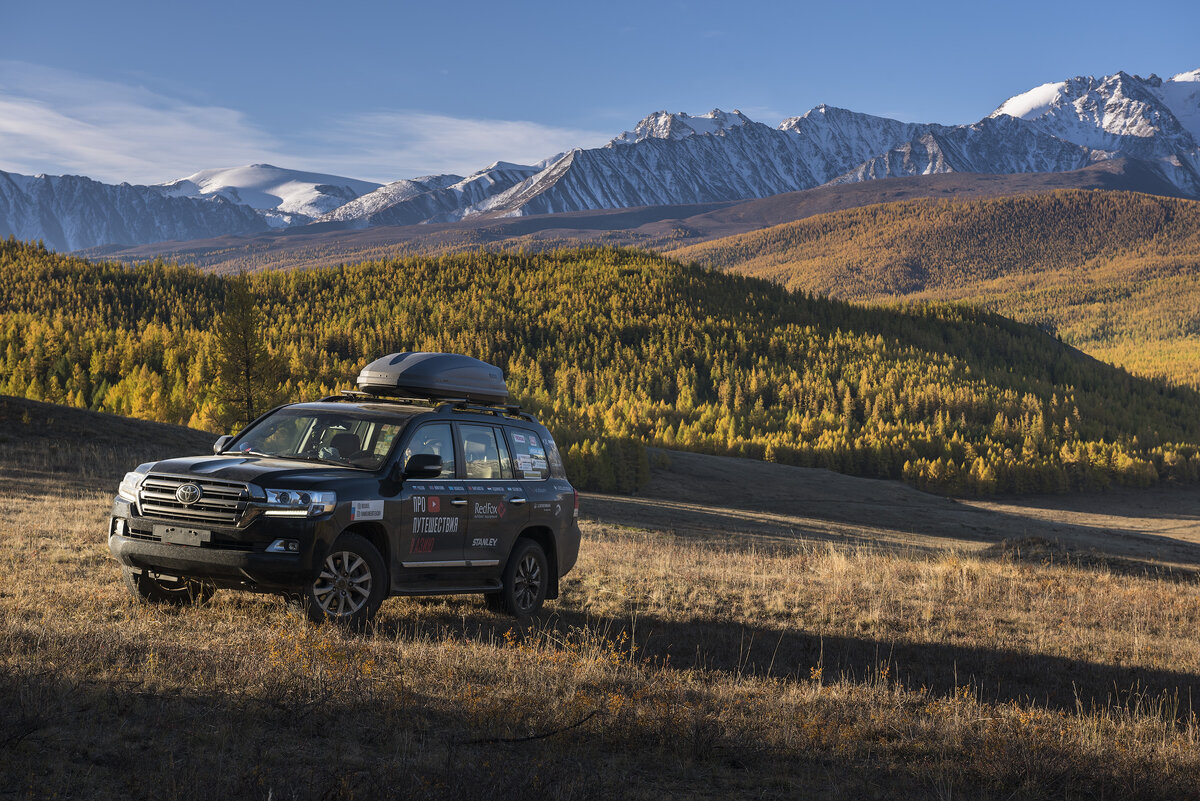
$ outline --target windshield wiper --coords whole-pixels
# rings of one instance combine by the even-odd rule
[[[296,455],[298,456],[288,458],[295,458],[299,460],[317,462],[342,467],[349,466],[344,462],[312,456],[304,456]]]
[[[250,455],[268,458],[282,458],[275,454],[271,454],[250,449],[246,450],[228,451],[222,451],[221,455],[229,454],[242,455]]]

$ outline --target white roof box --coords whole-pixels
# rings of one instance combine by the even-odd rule
[[[458,354],[419,352],[400,352],[375,360],[362,369],[357,379],[358,389],[371,394],[434,399],[463,399],[474,403],[503,404],[508,401],[508,390],[502,369],[474,358]]]

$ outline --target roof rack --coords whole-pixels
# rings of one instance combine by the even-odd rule
[[[333,395],[321,398],[319,402],[359,402],[363,401],[409,405],[433,406],[438,413],[445,414],[456,411],[490,414],[503,417],[513,417],[536,423],[536,419],[532,414],[522,411],[519,404],[485,404],[473,403],[466,399],[447,398],[443,399],[417,398],[409,398],[390,396],[383,396],[355,390],[341,390],[338,395]]]
[[[358,402],[367,401],[371,402],[394,403],[405,405],[420,405],[431,406],[437,402],[427,398],[412,398],[389,396],[383,396],[355,390],[340,390],[339,394],[321,398],[319,402]]]
[[[473,403],[465,399],[444,399],[437,407],[437,412],[441,414],[447,414],[454,411],[459,411],[489,414],[502,417],[513,417],[536,423],[536,418],[531,414],[522,411],[519,404],[495,404],[489,405]]]

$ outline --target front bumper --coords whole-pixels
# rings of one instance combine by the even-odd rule
[[[182,526],[181,522],[138,515],[130,502],[118,497],[114,502],[109,523],[108,544],[114,558],[128,568],[175,576],[210,580],[220,586],[267,591],[286,591],[298,589],[315,579],[317,565],[321,564],[336,533],[336,527],[330,518],[291,518],[259,517],[244,528],[203,526],[212,532],[211,541],[200,545],[187,545],[162,542],[154,534],[154,525]],[[267,545],[279,538],[298,540],[299,550],[293,553],[267,553]]]

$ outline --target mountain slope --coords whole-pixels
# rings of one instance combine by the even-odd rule
[[[341,223],[343,227],[359,228],[382,225],[408,225],[432,222],[445,222],[459,219],[468,207],[480,203],[538,172],[538,167],[497,162],[466,178],[455,175],[443,175],[393,182],[325,214],[316,221],[321,224]]]
[[[899,143],[919,127],[839,109],[820,107],[801,117],[790,118],[777,129],[752,121],[737,111],[730,114],[717,110],[699,117],[659,112],[646,118],[633,131],[622,134],[600,149],[573,150],[511,189],[470,208],[465,216],[476,214],[510,216],[642,206],[704,203],[757,198],[816,186],[834,178],[882,149]]]
[[[320,224],[244,237],[222,237],[174,244],[92,249],[80,255],[138,263],[159,256],[221,272],[322,266],[403,255],[450,253],[480,248],[523,248],[536,251],[586,244],[623,245],[662,250],[748,232],[828,212],[899,200],[992,197],[1044,193],[1066,188],[1139,191],[1172,196],[1179,191],[1143,163],[1113,158],[1072,172],[1001,175],[950,173],[837,184],[746,201],[646,207],[499,218],[477,215],[458,222],[364,227],[350,223]],[[386,187],[362,200],[387,192]]]
[[[234,203],[246,205],[260,212],[274,228],[307,222],[379,188],[380,184],[338,176],[284,169],[267,164],[253,164],[239,167],[202,170],[187,177],[155,186],[168,197],[205,197],[220,196]]]
[[[24,240],[41,240],[52,249],[68,251],[108,244],[121,243],[133,245],[171,240],[190,240],[228,234],[246,234],[264,231],[268,226],[253,210],[220,197],[209,198],[165,197],[152,187],[103,184],[81,176],[26,176],[0,171],[0,237],[12,236]]]
[[[673,251],[676,257],[775,280],[790,287],[852,299],[936,298],[977,302],[1020,319],[1054,328],[1069,342],[1095,355],[1116,359],[1143,374],[1164,373],[1191,384],[1200,381],[1200,202],[1120,192],[1062,191],[1044,195],[969,201],[907,201],[832,213]]]

